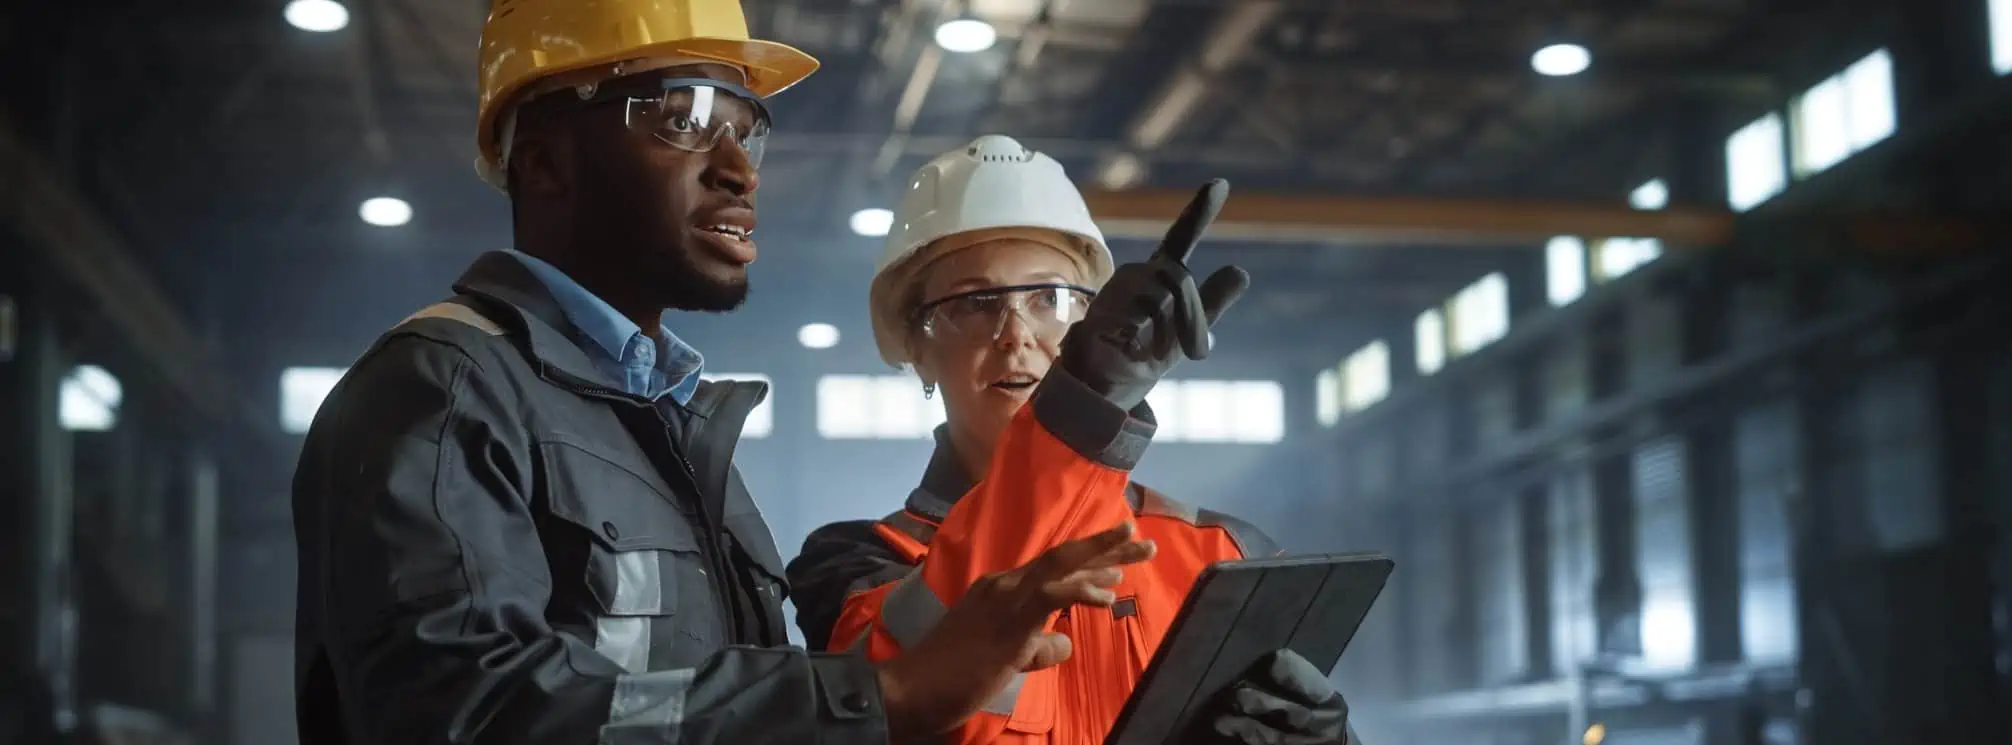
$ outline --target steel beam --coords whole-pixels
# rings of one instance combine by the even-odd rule
[[[182,393],[194,409],[215,421],[250,426],[255,433],[274,430],[276,420],[235,394],[230,375],[199,341],[175,305],[88,201],[65,184],[12,126],[0,122],[0,171],[11,175],[0,188],[0,222],[15,225],[26,245],[88,296],[87,306],[95,307],[125,337],[125,341],[158,371],[166,384]]]
[[[1738,239],[1780,253],[1771,244],[1818,244],[1844,251],[1915,254],[1972,251],[2001,243],[2012,234],[2012,218],[1979,213],[1913,213],[1892,211],[1776,210],[1744,217],[1720,208],[1680,206],[1646,212],[1621,203],[1413,196],[1376,196],[1234,191],[1209,234],[1219,238],[1266,242],[1527,248],[1556,236],[1660,238],[1672,250],[1721,247]],[[1108,237],[1157,239],[1194,193],[1188,190],[1158,189],[1115,191],[1086,188],[1083,196]]]
[[[1732,239],[1734,215],[1724,210],[1678,207],[1655,211],[1637,211],[1624,203],[1604,204],[1529,200],[1320,195],[1234,191],[1210,232],[1211,236],[1257,241],[1286,241],[1336,243],[1391,243],[1529,246],[1558,235],[1658,237],[1675,246],[1714,246]],[[1123,191],[1092,189],[1084,192],[1091,211],[1108,236],[1158,238],[1193,195],[1192,191],[1163,189]]]

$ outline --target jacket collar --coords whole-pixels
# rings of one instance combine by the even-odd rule
[[[623,387],[600,371],[566,332],[574,328],[548,288],[520,261],[503,251],[488,251],[478,257],[453,285],[455,292],[488,301],[510,311],[501,321],[511,322],[521,331],[532,355],[546,368],[578,381],[620,391]]]
[[[933,433],[935,446],[919,486],[911,491],[904,507],[909,511],[938,524],[945,520],[952,506],[976,484],[964,469],[951,442],[947,423],[937,426]],[[1140,509],[1142,502],[1141,488],[1135,481],[1127,484],[1126,497],[1135,512]]]

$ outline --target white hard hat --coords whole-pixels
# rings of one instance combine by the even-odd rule
[[[1082,251],[1091,276],[1085,278],[1092,287],[1103,285],[1113,271],[1113,258],[1078,189],[1058,162],[1003,135],[985,135],[924,165],[911,177],[886,239],[885,250],[877,266],[869,298],[876,341],[882,358],[896,368],[910,362],[906,342],[908,320],[901,317],[904,287],[897,280],[906,264],[924,248],[945,238],[977,231],[1012,228],[1054,231],[1065,236]]]

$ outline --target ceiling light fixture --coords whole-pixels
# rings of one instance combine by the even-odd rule
[[[823,323],[808,323],[799,328],[797,335],[799,343],[807,349],[828,349],[837,345],[840,339],[840,332],[834,325]]]
[[[413,216],[413,207],[404,200],[390,197],[378,197],[364,201],[359,208],[359,216],[366,223],[381,227],[397,227],[409,223]]]
[[[349,21],[349,12],[344,5],[334,0],[292,0],[284,7],[283,16],[290,25],[305,31],[323,33],[338,31],[346,27]]]
[[[996,43],[998,35],[996,29],[990,24],[984,21],[975,19],[959,19],[942,23],[935,31],[934,39],[944,50],[959,53],[973,53],[987,50]]]
[[[1546,46],[1534,53],[1531,59],[1532,68],[1541,75],[1560,77],[1576,75],[1589,68],[1591,61],[1590,51],[1584,46],[1567,43],[1559,43]]]
[[[891,231],[894,215],[890,210],[879,208],[866,208],[853,213],[849,220],[850,229],[858,235],[866,237],[884,237]]]

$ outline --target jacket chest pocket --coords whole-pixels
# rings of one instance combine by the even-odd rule
[[[547,443],[544,448],[552,514],[576,528],[586,539],[579,564],[597,651],[633,673],[689,663],[709,654],[723,636],[723,621],[712,591],[713,581],[691,517],[683,514],[647,473],[566,442]]]

